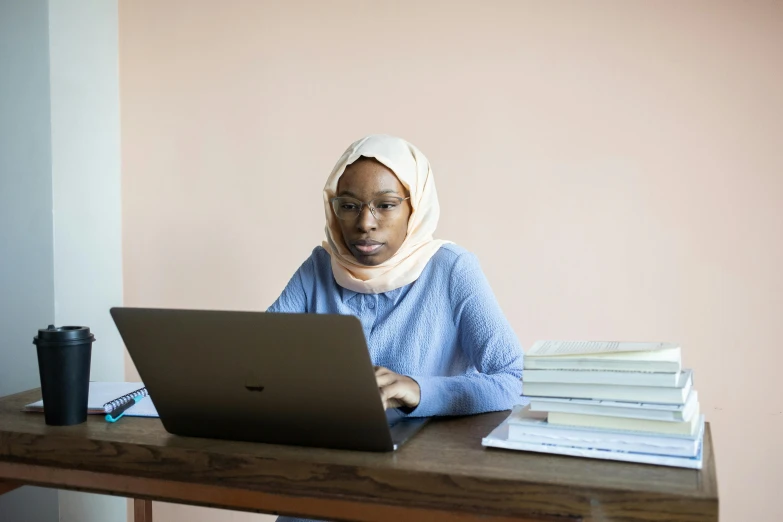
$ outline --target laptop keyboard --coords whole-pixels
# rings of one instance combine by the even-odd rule
[[[405,417],[398,409],[394,408],[386,409],[387,424],[388,422],[389,427],[392,427]]]

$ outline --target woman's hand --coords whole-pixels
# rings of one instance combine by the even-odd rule
[[[420,402],[420,388],[417,382],[410,377],[398,374],[384,367],[379,366],[375,366],[375,375],[383,403],[384,409],[405,407],[414,408],[418,406]]]

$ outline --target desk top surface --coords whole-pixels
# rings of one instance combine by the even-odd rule
[[[67,427],[47,427],[42,414],[20,412],[22,406],[41,398],[39,389],[0,398],[0,461],[58,468],[73,468],[117,475],[155,478],[194,484],[216,484],[239,489],[307,497],[330,496],[384,504],[424,505],[508,515],[541,514],[590,518],[597,508],[605,515],[634,509],[636,520],[660,520],[642,516],[645,509],[658,516],[667,512],[676,520],[716,520],[719,502],[709,424],[705,433],[704,466],[702,471],[484,448],[480,440],[506,418],[508,411],[466,417],[435,419],[396,453],[369,453],[181,437],[167,433],[159,419],[126,417],[116,424],[108,423],[100,416],[90,416],[85,424]]]

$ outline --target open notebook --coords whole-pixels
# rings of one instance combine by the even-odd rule
[[[124,412],[124,416],[151,417],[159,417],[156,409],[142,382],[90,382],[89,386],[88,409],[88,414],[98,414],[103,415],[110,414],[116,409],[139,396],[145,397]],[[24,406],[23,411],[34,412],[43,412],[45,403],[41,400]]]

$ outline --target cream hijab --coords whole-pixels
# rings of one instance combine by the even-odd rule
[[[432,239],[438,222],[440,210],[432,170],[426,157],[413,145],[402,139],[385,135],[371,135],[355,142],[345,151],[330,174],[324,189],[324,200],[326,215],[326,240],[322,246],[330,253],[333,273],[336,281],[340,286],[359,293],[375,294],[390,291],[414,282],[420,275],[431,258],[446,241]],[[336,194],[338,182],[346,167],[361,157],[374,158],[392,171],[409,192],[412,212],[409,218],[406,237],[399,249],[390,259],[377,266],[361,265],[346,247],[337,218],[334,214],[330,201]]]

